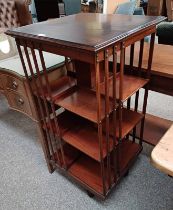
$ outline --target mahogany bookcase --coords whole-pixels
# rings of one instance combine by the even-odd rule
[[[148,84],[150,77],[151,66],[153,53],[156,25],[164,19],[164,17],[131,16],[123,15],[85,14],[79,14],[36,24],[15,29],[9,30],[7,34],[15,37],[23,68],[37,108],[37,116],[41,134],[41,140],[43,149],[49,170],[51,172],[58,168],[72,177],[84,187],[88,191],[89,195],[96,195],[104,199],[109,193],[113,187],[117,185],[121,178],[128,173],[129,169],[141,151],[148,92]],[[49,82],[44,60],[43,51],[49,52],[65,56],[70,58],[74,61],[75,70],[75,74],[68,74],[57,81],[53,84]],[[138,69],[137,73],[132,70],[127,73],[124,71],[125,55],[125,50],[129,45],[131,49],[130,65],[133,66],[133,62],[134,56],[139,56]],[[151,34],[151,40],[149,49],[148,66],[145,73],[141,74],[141,68],[143,55],[144,37]],[[138,112],[138,100],[140,87],[145,89],[142,112]],[[130,139],[130,133],[132,130],[135,138],[136,126],[140,122],[140,140],[138,141],[134,138]],[[134,109],[130,109],[130,97],[136,93],[136,101]],[[140,40],[140,46],[139,53],[134,54],[134,43]],[[37,63],[41,61],[44,77],[40,77],[40,70]],[[37,72],[37,79],[33,73],[33,67]],[[120,58],[120,66],[117,61],[118,53]],[[26,55],[26,60],[23,56],[22,51],[23,49]],[[36,56],[35,50],[39,50],[39,56]],[[110,58],[113,62],[113,65],[109,65]],[[33,60],[28,56],[31,52]],[[28,77],[28,71],[31,75],[31,78]]]

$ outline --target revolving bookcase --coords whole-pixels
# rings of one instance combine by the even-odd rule
[[[162,17],[140,17],[121,15],[85,14],[78,14],[57,20],[53,20],[16,29],[10,30],[7,33],[15,38],[25,73],[29,85],[38,111],[37,116],[41,134],[41,140],[43,149],[49,170],[51,172],[58,168],[72,177],[84,187],[88,191],[90,195],[94,194],[104,199],[112,189],[128,171],[142,149],[142,143],[144,124],[148,93],[148,83],[150,78],[150,74],[154,44],[156,24],[165,19]],[[44,60],[43,51],[46,51],[68,57],[72,59],[74,64],[75,74],[73,71],[73,78],[70,73],[51,84],[48,79]],[[146,72],[141,73],[141,69],[143,53],[144,37],[151,34],[151,39],[149,51],[148,66]],[[125,54],[127,46],[130,46],[130,61],[131,70],[124,72]],[[144,87],[143,109],[139,113],[138,108],[139,90]],[[138,71],[133,71],[133,56],[139,56]],[[137,123],[141,123],[140,139],[138,143],[135,137]],[[134,54],[135,42],[140,42],[140,49],[138,55]],[[135,106],[131,107],[131,96],[135,94]],[[26,61],[22,56],[22,47],[26,55]],[[38,69],[38,62],[42,63],[42,69]],[[37,79],[33,73],[34,67],[37,72]],[[39,52],[39,57],[34,53],[37,49]],[[43,70],[44,76],[40,76],[40,70]],[[28,53],[32,54],[32,62]],[[31,75],[31,78],[28,77],[28,71]],[[110,59],[113,63],[110,65]]]

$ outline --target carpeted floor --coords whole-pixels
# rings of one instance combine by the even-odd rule
[[[144,146],[144,150],[133,167],[130,171],[129,176],[124,179],[110,195],[105,201],[101,201],[96,198],[92,199],[87,196],[85,190],[57,172],[49,174],[45,163],[40,145],[38,143],[38,138],[34,123],[28,118],[21,114],[9,109],[3,96],[0,94],[0,210],[48,210],[46,209],[55,210],[72,210],[86,210],[108,209],[127,210],[173,210],[173,179],[153,168],[150,164],[149,156],[152,148],[148,146]],[[166,97],[159,94],[154,94],[150,93],[148,110],[151,114],[153,112],[163,117],[173,120],[173,111],[172,107],[173,101],[172,97]]]

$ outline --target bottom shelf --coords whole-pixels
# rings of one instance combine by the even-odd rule
[[[101,174],[100,165],[98,162],[83,154],[70,166],[68,172],[75,180],[79,181],[82,185],[88,189],[93,193],[103,198],[107,195],[103,195],[103,187]],[[120,164],[121,175],[118,179],[122,177],[129,168],[131,165],[135,160],[139,153],[141,152],[142,148],[140,145],[126,140],[121,145],[121,147],[120,152],[121,150],[120,160],[119,164]],[[106,180],[107,191],[108,193],[108,180]],[[113,177],[113,169],[112,171],[112,179]]]

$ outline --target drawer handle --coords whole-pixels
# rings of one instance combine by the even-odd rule
[[[24,100],[20,98],[19,100],[18,98],[18,102],[21,106],[22,105],[24,104]]]
[[[12,83],[12,87],[15,89],[17,89],[18,85],[16,81],[13,81]]]

